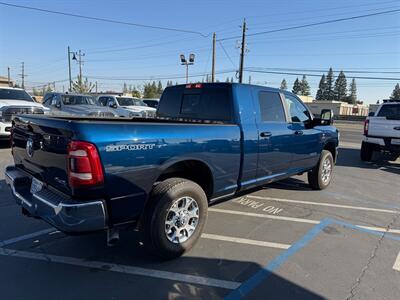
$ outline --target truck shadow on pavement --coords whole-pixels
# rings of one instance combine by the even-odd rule
[[[254,262],[242,260],[235,260],[216,257],[208,247],[212,247],[204,241],[184,256],[173,260],[165,261],[150,255],[144,246],[140,242],[140,236],[138,232],[128,231],[122,231],[120,242],[113,247],[106,247],[105,242],[105,234],[99,233],[83,236],[65,236],[59,232],[58,237],[48,236],[41,238],[39,243],[27,245],[22,250],[37,253],[46,256],[48,261],[44,263],[42,276],[49,276],[46,272],[47,264],[54,264],[58,269],[53,276],[63,276],[63,264],[52,260],[52,256],[65,257],[65,264],[68,264],[68,259],[74,259],[78,258],[84,262],[96,262],[96,267],[82,266],[82,270],[76,273],[75,281],[84,281],[87,289],[91,286],[103,295],[102,298],[107,299],[123,297],[129,291],[134,292],[137,299],[221,299],[233,292],[237,293],[243,285],[252,285],[256,275],[260,272],[266,272],[260,264]],[[243,299],[325,299],[321,295],[309,290],[274,273],[270,273],[261,283],[257,285],[244,295]],[[107,289],[98,282],[102,278],[109,280],[119,278],[117,273],[123,273],[127,276],[133,276],[133,281],[126,285],[118,284],[118,291]],[[34,276],[30,280],[32,284],[45,280],[40,278],[41,270],[37,268]],[[129,268],[141,268],[143,275],[139,275],[141,280],[134,279],[137,275],[134,270]],[[189,276],[205,278],[204,284],[199,284]],[[75,297],[80,298],[79,284],[73,293]],[[165,274],[157,277],[163,272],[170,272],[171,276],[166,280]],[[21,284],[20,280],[9,278],[14,284]],[[228,289],[227,285],[238,285]],[[247,253],[242,252],[243,259]],[[73,288],[74,283],[70,282]]]
[[[339,153],[338,159],[336,165],[339,166],[359,168],[368,169],[377,169],[395,174],[400,174],[400,161],[392,155],[381,153],[376,152],[373,156],[373,160],[370,162],[361,161],[360,156],[360,150],[356,149],[340,148]]]

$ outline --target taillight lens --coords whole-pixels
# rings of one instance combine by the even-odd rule
[[[87,142],[77,141],[71,141],[68,146],[68,150],[67,163],[68,172],[69,184],[71,188],[76,188],[100,185],[104,183],[104,176],[100,158],[97,150],[96,146],[92,144]]]
[[[365,120],[364,125],[364,135],[368,135],[369,124],[369,120],[367,120],[369,119]]]

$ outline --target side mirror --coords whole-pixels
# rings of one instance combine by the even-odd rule
[[[375,112],[369,112],[368,115],[369,116],[371,117],[372,115],[372,118],[375,114]]]
[[[329,125],[333,124],[333,119],[334,115],[333,110],[329,109],[323,109],[322,111],[321,109],[320,124],[321,125]]]
[[[61,103],[59,102],[58,101],[55,105],[56,108],[60,109],[61,107]]]
[[[35,96],[32,96],[32,99],[36,102],[38,102]]]

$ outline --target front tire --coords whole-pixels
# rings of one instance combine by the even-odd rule
[[[370,143],[364,142],[362,142],[360,154],[360,157],[362,161],[368,161],[368,162],[372,160],[373,152],[374,151],[373,147]]]
[[[208,203],[207,198],[202,188],[194,182],[186,179],[178,178],[170,178],[158,184],[153,190],[151,194],[150,204],[145,212],[144,221],[144,242],[146,247],[154,254],[165,259],[170,259],[178,257],[192,248],[200,237],[207,218],[207,211]]]
[[[329,186],[332,177],[332,173],[334,165],[334,160],[331,152],[327,150],[323,150],[321,154],[320,159],[318,163],[312,170],[308,172],[308,179],[310,187],[315,190],[322,190]]]

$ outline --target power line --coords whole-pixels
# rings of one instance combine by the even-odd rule
[[[373,13],[348,17],[329,20],[325,21],[317,22],[306,24],[294,26],[277,29],[267,31],[263,31],[250,34],[247,34],[247,36],[254,36],[261,35],[278,32],[286,31],[303,28],[316,26],[333,23],[364,18],[387,14],[400,12],[400,9],[392,9],[394,10],[390,10]],[[234,36],[230,37],[219,39],[221,41],[241,38],[241,36]]]
[[[286,71],[290,71],[311,72],[316,72],[320,73],[321,72],[327,72],[327,70],[319,69],[296,68],[275,68],[273,67],[269,68],[255,67],[251,67],[252,69],[265,70]],[[398,71],[373,71],[359,70],[343,69],[339,69],[342,71],[346,73],[365,74],[400,74],[400,72]]]
[[[142,24],[116,20],[97,17],[88,16],[77,14],[70,13],[39,8],[35,7],[13,4],[4,2],[0,2],[0,5],[12,7],[17,8],[37,11],[47,13],[60,15],[78,18],[98,21],[117,24],[124,25],[139,27],[153,29],[178,32],[194,34],[199,35],[206,38],[209,34],[204,34],[200,32],[191,30],[180,29],[176,28],[159,26]]]
[[[285,72],[271,71],[257,70],[249,68],[245,68],[246,71],[252,73],[264,73],[271,74],[288,75],[301,76],[303,75],[313,77],[321,77],[321,75],[317,74],[304,73],[294,72]],[[400,78],[382,77],[359,76],[351,76],[351,78],[360,79],[382,80],[393,81],[400,81]]]
[[[92,76],[90,75],[86,78],[102,80],[125,81],[147,81],[156,80],[175,79],[179,79],[186,78],[186,76],[179,75],[173,74],[175,75],[158,75],[145,78],[145,77],[139,78],[141,77],[132,77],[128,78],[118,77],[96,76]],[[236,72],[236,70],[231,69],[229,70],[225,70],[216,72],[216,74],[224,74],[229,73]],[[207,75],[209,73],[196,73],[188,76],[189,77],[199,77]]]
[[[222,49],[224,53],[234,67],[236,68],[236,65],[235,64],[227,52],[225,48],[220,40],[218,40],[218,42]]]

